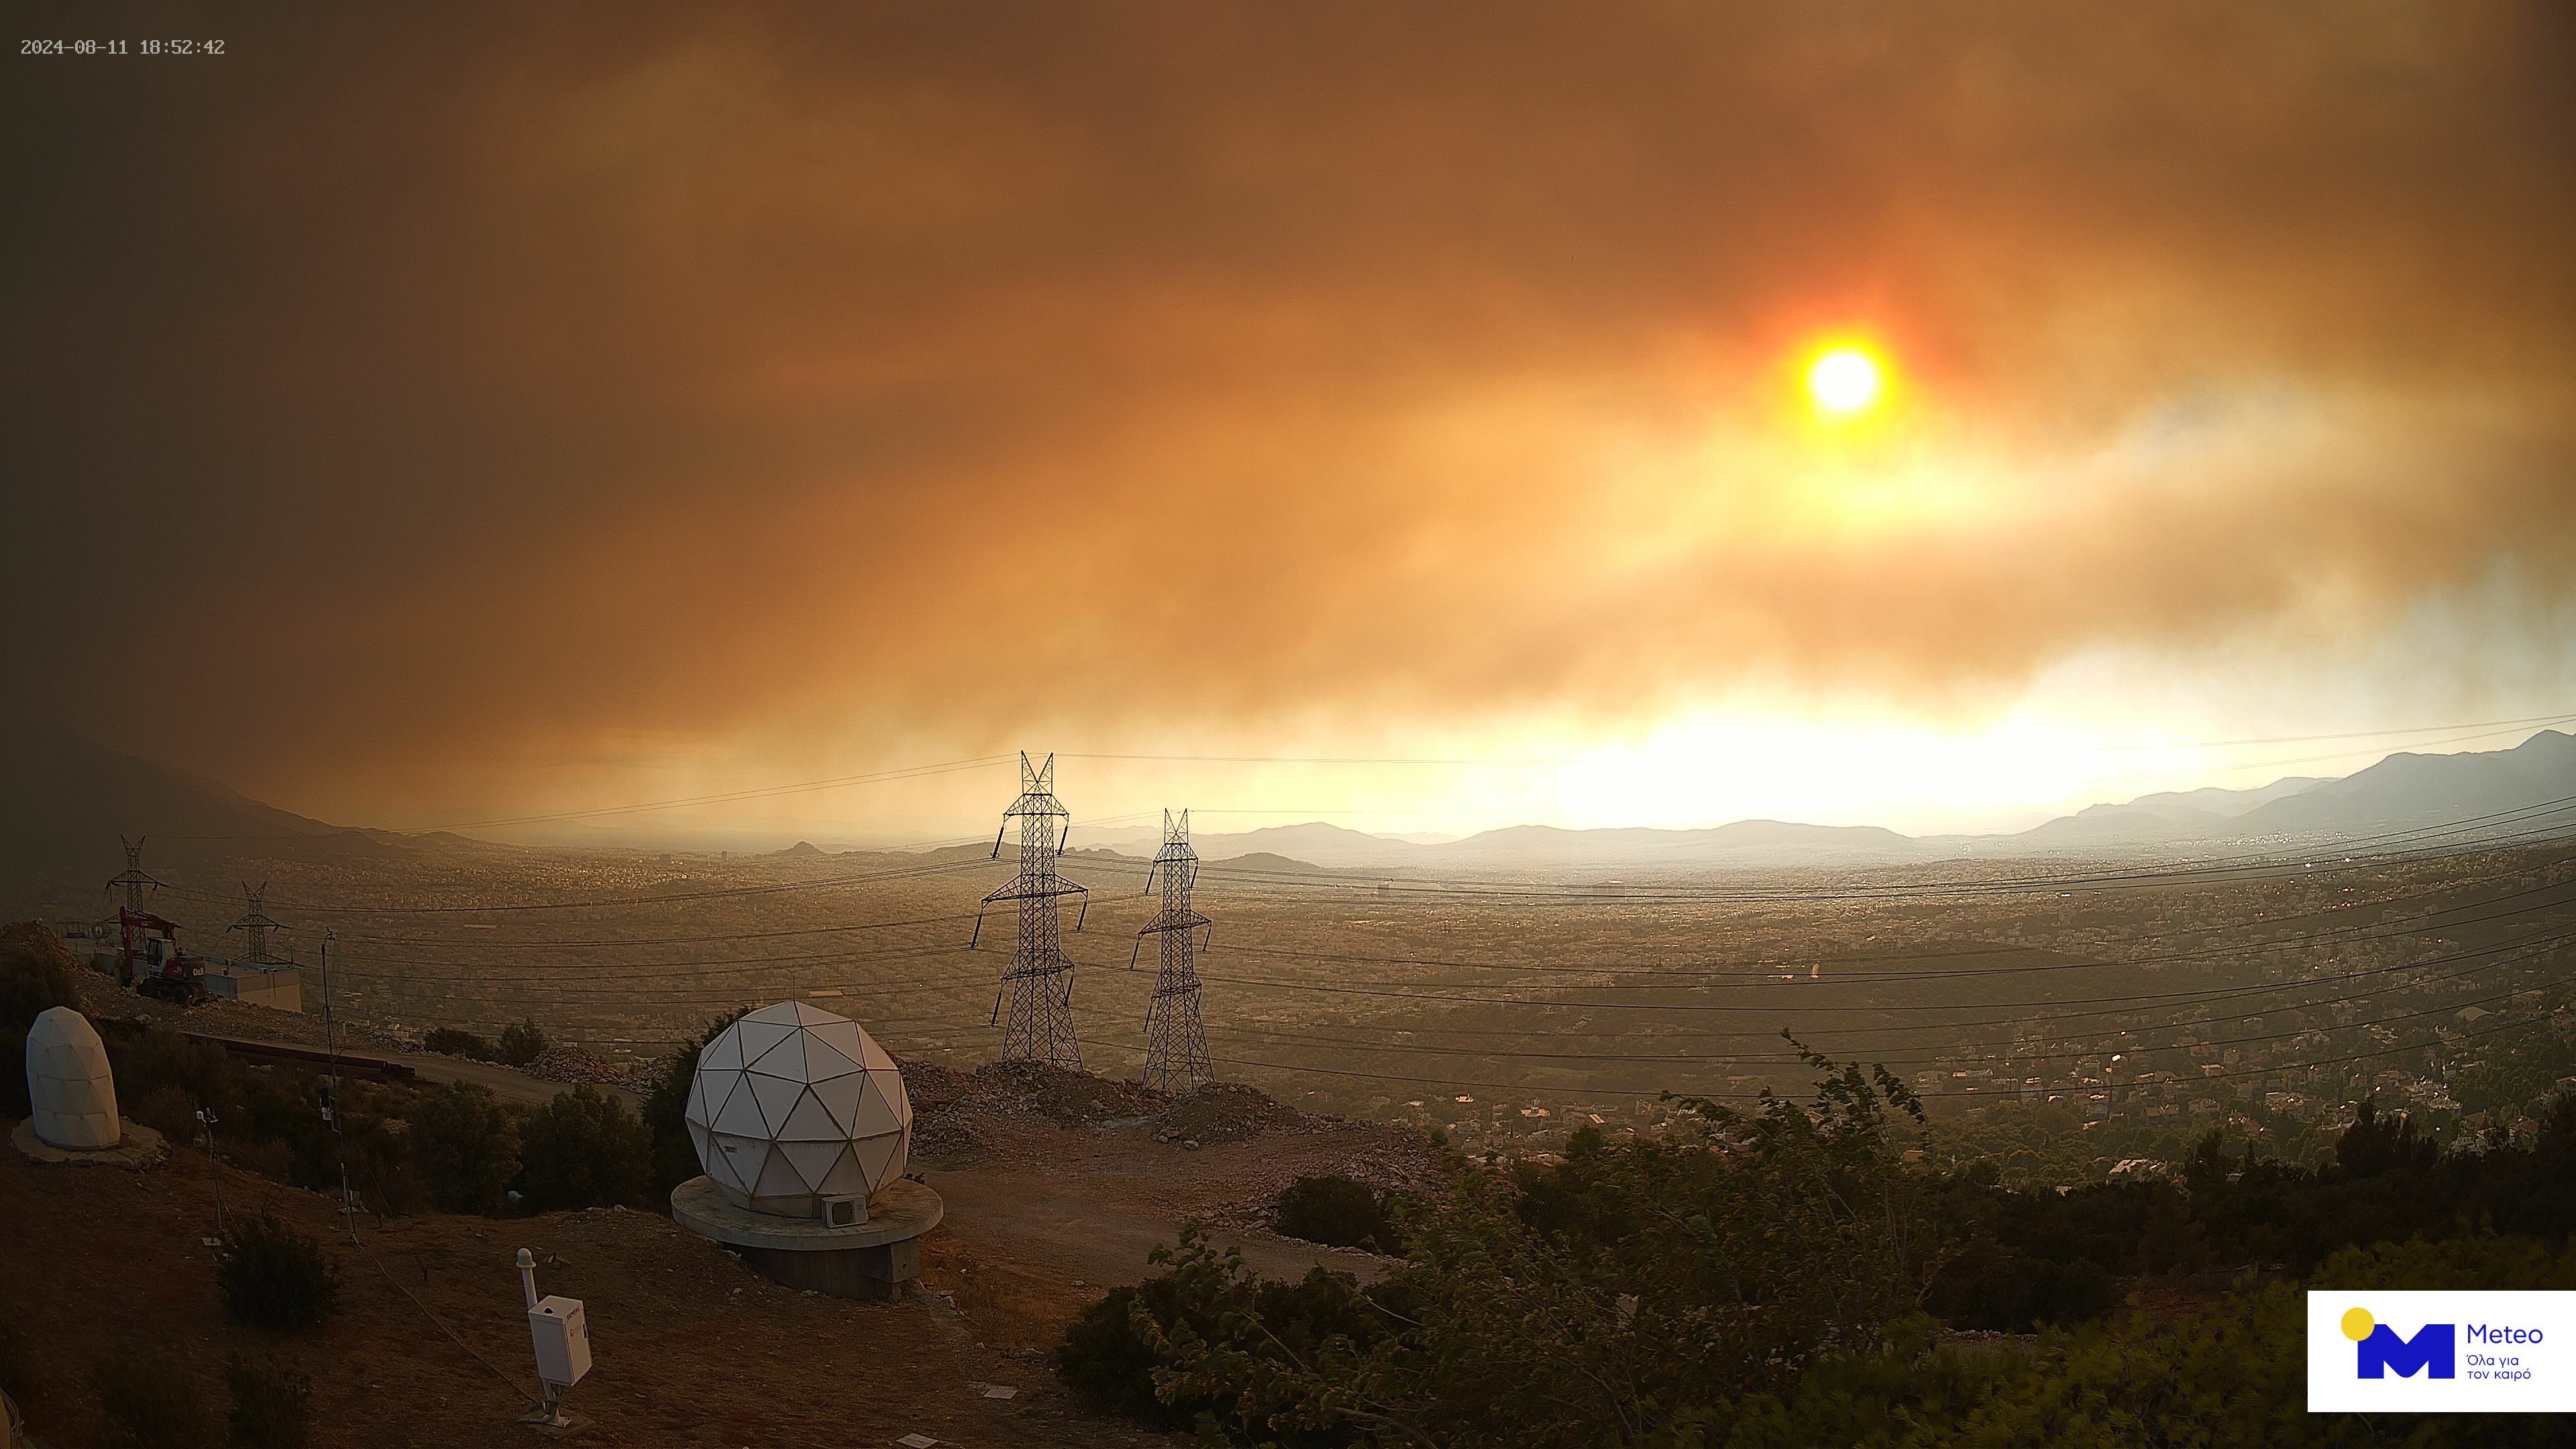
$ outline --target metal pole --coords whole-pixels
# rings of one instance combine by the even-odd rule
[[[205,1143],[210,1165],[216,1213],[216,1222],[219,1236],[225,1231],[226,1215],[220,1186],[220,1162],[216,1153],[214,1131],[218,1116],[211,1108],[200,1108],[196,1115],[204,1129]]]
[[[354,1246],[358,1242],[353,1195],[350,1188],[345,1157],[345,1137],[341,1122],[340,1081],[337,1064],[336,1037],[329,969],[329,952],[336,933],[327,928],[321,944],[320,969],[326,1032],[326,1053],[328,1063],[326,1120],[334,1133],[343,1201],[344,1224]]]

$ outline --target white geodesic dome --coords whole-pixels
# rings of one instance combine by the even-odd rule
[[[122,1138],[111,1068],[101,1039],[82,1013],[59,1005],[39,1014],[26,1036],[26,1071],[34,1131],[40,1140],[55,1147],[79,1150],[112,1149]]]
[[[857,1023],[802,1002],[786,1002],[753,1012],[725,1029],[702,1049],[685,1109],[686,1123],[701,1166],[728,1199],[745,1208],[786,1217],[816,1217],[823,1197],[867,1198],[901,1176],[907,1163],[911,1109],[898,1067]]]

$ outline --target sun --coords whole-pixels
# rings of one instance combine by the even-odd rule
[[[1884,390],[1881,363],[1866,350],[1851,346],[1834,346],[1820,353],[1808,367],[1806,379],[1809,396],[1816,407],[1825,413],[1841,415],[1857,414],[1876,403]]]

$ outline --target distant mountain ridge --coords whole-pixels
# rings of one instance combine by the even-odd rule
[[[2508,750],[2450,755],[2396,754],[2347,778],[2288,777],[2257,788],[2156,792],[2127,802],[2098,804],[2019,833],[1915,839],[1885,828],[1748,820],[1705,829],[1506,827],[1439,844],[1415,845],[1319,822],[1233,833],[1199,832],[1193,846],[1211,863],[1257,852],[1282,855],[1319,867],[1348,869],[1573,868],[1822,863],[1893,863],[1977,855],[2125,849],[2193,842],[2243,842],[2270,837],[2359,836],[2490,815],[2576,796],[2576,737],[2550,729]],[[1156,831],[1096,833],[1077,844],[1151,855]]]
[[[1461,838],[1420,842],[1318,822],[1196,834],[1193,845],[1211,863],[1263,856],[1262,867],[1438,872],[1458,870],[1622,870],[1820,864],[1891,864],[1993,855],[2134,851],[2192,845],[2364,836],[2499,815],[2555,801],[2576,801],[2576,736],[2545,729],[2510,749],[2446,755],[2398,753],[2340,780],[2291,777],[2255,789],[2164,792],[2087,808],[2016,834],[1914,838],[1880,827],[1749,820],[1697,829],[1508,826]],[[262,804],[213,781],[66,737],[0,736],[0,862],[97,862],[102,880],[119,866],[118,833],[150,837],[151,860],[212,854],[323,858],[470,844],[464,836],[349,829]],[[1087,831],[1077,820],[1069,847],[1150,858],[1160,841],[1155,828]],[[803,840],[775,854],[792,860],[830,854]],[[985,855],[989,846],[957,847],[958,858]],[[2576,824],[2575,810],[2552,819]]]

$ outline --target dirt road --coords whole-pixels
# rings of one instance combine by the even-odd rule
[[[542,1105],[573,1088],[569,1084],[540,1080],[505,1065],[436,1054],[368,1047],[343,1050],[344,1058],[394,1062],[409,1066],[421,1080],[436,1084],[464,1081],[478,1082],[506,1100]],[[315,1049],[301,1042],[289,1042],[268,1036],[189,1024],[183,1028],[193,1037],[309,1051]],[[641,1110],[642,1095],[622,1088],[600,1085],[597,1089],[623,1099],[630,1109]]]

